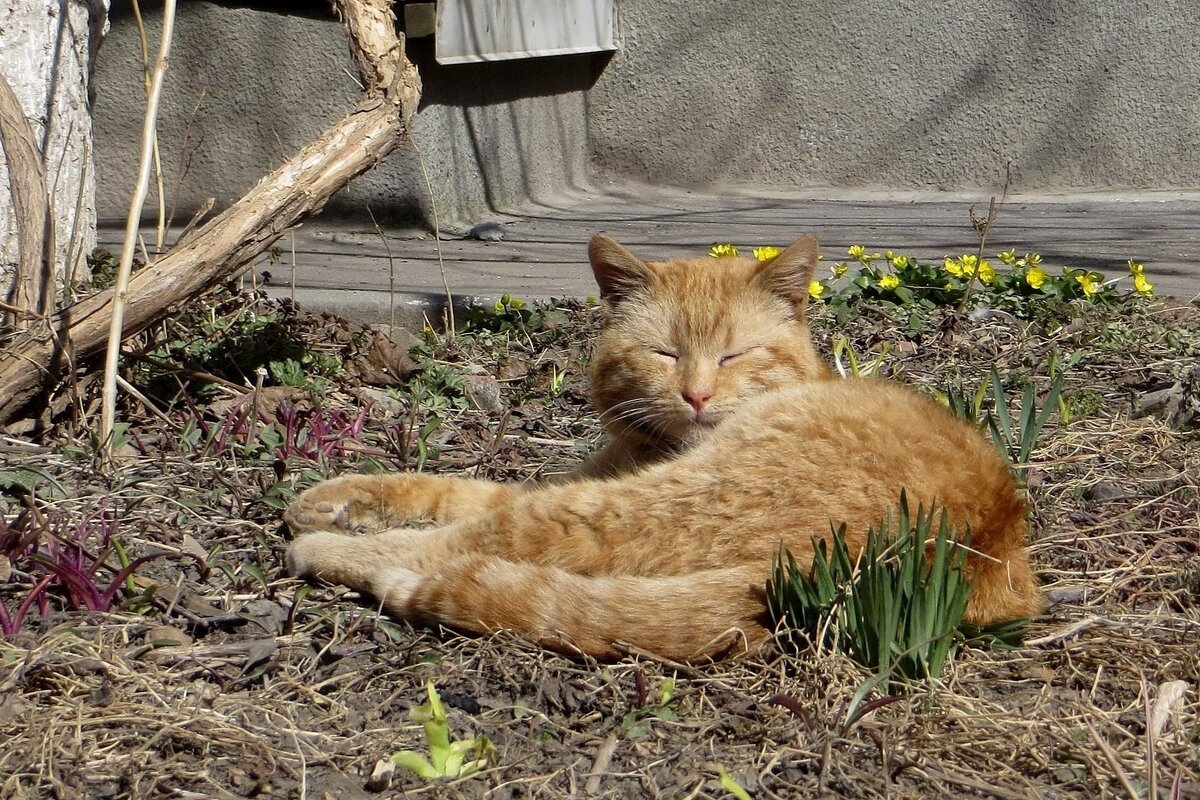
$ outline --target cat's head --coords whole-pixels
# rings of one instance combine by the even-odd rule
[[[724,417],[758,394],[800,382],[826,379],[831,375],[813,347],[805,313],[818,254],[816,236],[806,235],[769,261],[740,258],[705,258],[647,263],[610,238],[600,233],[590,240],[589,256],[605,307],[605,322],[591,362],[592,397],[610,434],[636,439],[652,447],[678,448],[694,443]]]

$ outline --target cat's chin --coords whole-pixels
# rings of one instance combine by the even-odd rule
[[[713,415],[704,415],[698,418],[689,419],[681,428],[676,438],[680,444],[680,449],[687,449],[691,447],[710,436],[719,423],[720,419]]]

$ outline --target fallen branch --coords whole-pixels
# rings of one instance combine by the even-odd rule
[[[132,277],[128,291],[128,308],[121,335],[129,337],[169,314],[171,307],[192,298],[266,251],[283,233],[323,207],[330,197],[354,177],[370,168],[403,140],[420,97],[420,79],[414,66],[406,59],[389,0],[334,0],[349,34],[352,52],[362,74],[365,95],[354,110],[268,176],[230,208],[195,231],[190,238]],[[0,354],[0,423],[11,421],[34,398],[53,389],[55,379],[60,382],[75,361],[93,358],[105,345],[115,292],[108,290],[71,305],[15,338]]]

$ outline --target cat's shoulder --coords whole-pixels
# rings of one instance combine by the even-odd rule
[[[882,378],[850,377],[845,378],[831,377],[824,380],[798,382],[763,393],[759,399],[770,404],[809,403],[848,404],[852,406],[862,402],[878,402],[894,404],[910,404],[924,406],[929,403],[937,404],[933,398],[913,387],[895,380]]]

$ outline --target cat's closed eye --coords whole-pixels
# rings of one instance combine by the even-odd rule
[[[727,353],[721,356],[718,360],[718,365],[724,365],[733,360],[741,357],[745,355],[756,348],[756,346],[751,346],[745,348]]]
[[[655,348],[651,348],[651,352],[665,359],[668,359],[672,361],[678,361],[678,354],[673,351]]]

